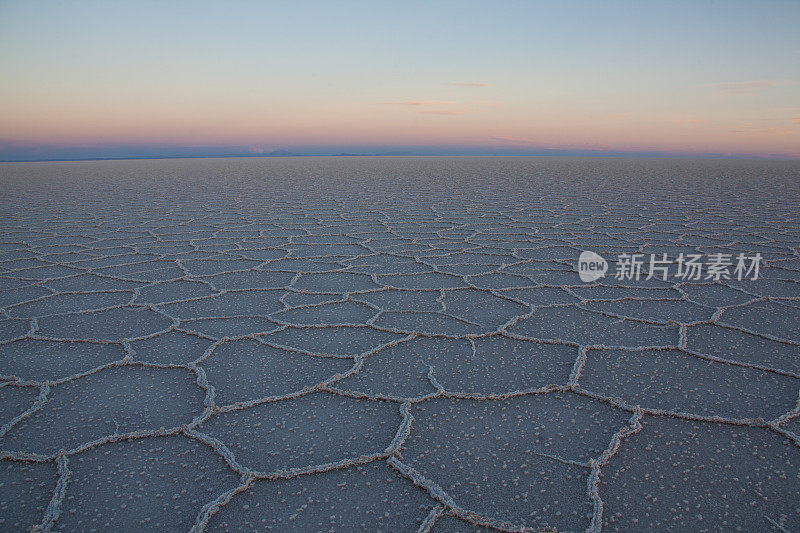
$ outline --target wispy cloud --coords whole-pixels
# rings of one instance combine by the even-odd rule
[[[790,80],[778,79],[762,79],[758,80],[753,80],[734,82],[727,82],[706,84],[705,86],[712,88],[722,93],[729,94],[749,94],[761,92],[778,87],[784,86],[794,82]]]
[[[488,87],[492,86],[492,84],[483,82],[451,82],[450,85],[458,86],[463,87]]]

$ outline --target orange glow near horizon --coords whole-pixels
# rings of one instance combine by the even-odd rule
[[[0,149],[24,146],[111,146],[115,145],[249,147],[254,150],[392,147],[461,147],[499,152],[550,149],[733,155],[800,158],[800,43],[791,20],[800,16],[800,8],[787,6],[759,24],[743,6],[723,15],[707,7],[693,7],[696,25],[657,7],[631,9],[634,20],[618,21],[618,14],[595,5],[551,8],[538,23],[532,7],[506,5],[492,14],[470,5],[457,29],[440,25],[451,15],[444,5],[430,6],[423,20],[392,11],[389,24],[378,14],[344,10],[347,17],[330,6],[305,16],[303,28],[275,28],[273,33],[262,31],[255,13],[292,19],[302,15],[291,7],[269,8],[250,3],[246,11],[203,5],[188,13],[172,6],[151,22],[147,10],[126,6],[50,6],[41,13],[28,3],[0,5],[0,64],[6,79],[0,86]],[[343,17],[356,24],[352,34],[343,35],[337,29]],[[602,22],[618,24],[613,35],[598,30]],[[739,30],[744,21],[754,24],[750,38]],[[496,28],[483,38],[489,17]]]

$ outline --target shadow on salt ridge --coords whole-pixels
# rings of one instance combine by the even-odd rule
[[[245,316],[263,317],[284,308],[280,300],[285,291],[278,289],[250,289],[246,290],[228,292],[223,294],[182,302],[160,305],[159,308],[169,315],[187,319],[197,318]]]
[[[613,434],[628,423],[630,415],[607,404],[576,395],[555,393],[546,395],[529,395],[506,400],[464,400],[434,399],[413,406],[414,430],[400,451],[405,462],[444,490],[463,508],[499,520],[534,528],[554,527],[560,530],[583,530],[589,526],[593,508],[587,492],[589,468],[571,462],[587,463],[590,458],[597,458],[608,445]]]
[[[22,462],[5,459],[0,461],[0,513],[0,530],[7,531],[33,531],[35,526],[40,524],[52,497],[58,479],[56,465],[52,462],[46,463]]]
[[[348,301],[344,302],[325,303],[311,307],[293,308],[278,312],[272,315],[273,320],[292,325],[338,325],[363,324],[379,312],[368,305],[358,302]]]
[[[205,391],[196,384],[196,375],[187,369],[177,368],[149,368],[138,366],[123,366],[110,368],[52,387],[44,407],[18,423],[3,437],[0,447],[7,451],[22,451],[50,455],[62,449],[68,450],[100,438],[118,433],[174,427],[190,422],[204,410]]]
[[[800,346],[778,342],[767,338],[733,329],[711,324],[701,324],[687,328],[687,348],[705,354],[746,364],[758,365],[800,374]]]
[[[60,294],[49,296],[37,301],[21,304],[9,309],[9,316],[28,318],[92,310],[127,304],[132,298],[133,292],[125,292],[102,292],[75,294]]]
[[[288,401],[274,401],[249,408],[216,414],[204,422],[197,430],[221,441],[233,452],[238,463],[255,471],[266,473],[282,470],[306,468],[346,460],[355,460],[362,456],[385,453],[402,421],[397,403],[377,400],[349,398],[324,392],[308,394]]]
[[[650,409],[660,409],[706,416],[717,416],[729,418],[756,418],[773,419],[793,409],[797,401],[800,379],[719,362],[710,361],[675,350],[641,351],[609,350],[589,350],[579,382],[583,388],[607,397],[619,397],[630,404]]]
[[[252,338],[243,340],[226,342],[217,347],[208,358],[201,363],[208,377],[209,382],[216,388],[215,402],[219,405],[223,405],[297,392],[308,386],[312,386],[330,378],[335,374],[345,372],[353,366],[353,361],[344,359],[323,358],[300,354],[262,344]]]
[[[372,329],[367,327],[347,327],[334,326],[330,327],[308,328],[289,327],[283,330],[261,337],[262,340],[268,343],[286,346],[312,353],[340,357],[351,357],[369,351],[389,342],[400,339],[404,335]]]
[[[533,316],[522,320],[507,330],[516,334],[539,339],[560,339],[583,345],[591,345],[602,344],[610,346],[663,346],[668,345],[677,346],[678,338],[678,326],[656,326],[607,316],[571,306],[544,308],[535,310]]]
[[[659,416],[643,418],[641,431],[625,438],[617,452],[603,469],[599,490],[604,503],[603,528],[618,531],[683,529],[689,523],[695,530],[738,528],[751,531],[764,531],[773,529],[777,523],[783,531],[800,531],[800,511],[797,503],[800,499],[800,449],[784,438],[764,428],[734,426],[708,422],[697,422]]]
[[[0,386],[0,405],[4,406],[0,414],[0,428],[15,418],[23,413],[33,406],[39,394],[39,387],[25,387],[9,385]],[[3,444],[0,444],[1,449]]]
[[[416,531],[436,503],[424,489],[417,487],[409,480],[401,476],[383,461],[375,461],[370,463],[322,473],[272,481],[260,480],[246,491],[237,495],[216,514],[212,516],[208,529],[212,531],[243,531],[255,524],[268,529],[306,531],[317,530],[352,531]],[[275,506],[274,501],[282,501],[281,505]]]
[[[142,362],[156,364],[187,364],[201,357],[213,341],[178,331],[171,331],[151,338],[132,342],[131,346],[135,353],[133,360]]]
[[[118,531],[133,529],[139,530],[186,531],[192,527],[204,504],[214,499],[223,492],[239,485],[239,478],[218,454],[204,444],[180,435],[111,443],[79,453],[69,458],[69,467],[72,472],[56,528],[67,531],[87,530],[99,526]]]
[[[39,328],[39,334],[49,337],[72,339],[90,339],[114,341],[127,338],[136,338],[146,336],[169,328],[172,324],[171,320],[149,309],[143,308],[118,308],[102,311],[93,311],[85,313],[44,317],[38,320]]]
[[[77,374],[123,359],[125,352],[121,344],[117,344],[21,339],[3,346],[0,361],[0,375],[15,376],[23,380],[44,381],[55,381]]]
[[[780,303],[776,301],[762,301],[728,309],[723,314],[719,322],[739,327],[753,331],[800,343],[800,329],[798,325],[800,321],[800,308]]]

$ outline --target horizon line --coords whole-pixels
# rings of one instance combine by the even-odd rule
[[[49,158],[18,158],[0,159],[0,163],[73,162],[106,161],[167,160],[192,159],[268,159],[314,158],[321,157],[514,157],[555,157],[649,159],[688,159],[782,161],[800,161],[800,156],[740,154],[692,154],[649,152],[610,152],[576,151],[569,153],[567,151],[553,150],[554,153],[438,153],[404,152],[350,153],[316,154],[290,153],[273,154],[269,153],[261,154],[254,153],[240,154],[197,154],[155,155],[151,156],[143,155],[110,156]]]

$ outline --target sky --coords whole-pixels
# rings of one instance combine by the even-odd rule
[[[347,153],[468,154],[609,154],[800,158],[800,0],[462,1],[336,2],[79,1],[0,0],[0,160],[239,155],[269,154],[275,150],[312,155]]]

